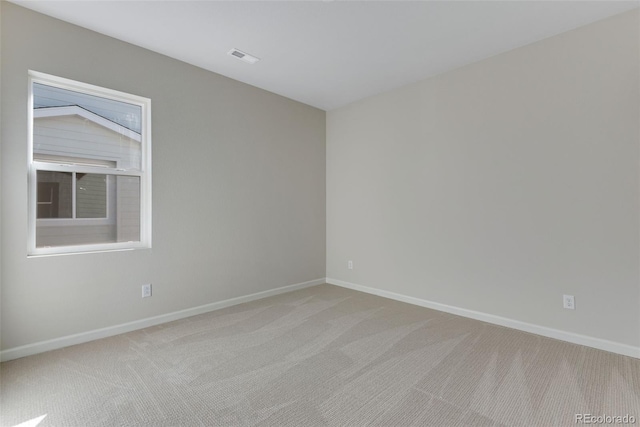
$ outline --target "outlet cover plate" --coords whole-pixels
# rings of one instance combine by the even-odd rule
[[[146,284],[142,285],[142,298],[152,297],[152,285],[150,284]]]
[[[575,308],[575,301],[574,296],[570,295],[563,295],[563,306],[565,309],[569,309],[574,310]]]

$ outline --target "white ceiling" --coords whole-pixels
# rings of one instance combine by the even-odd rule
[[[14,3],[131,43],[325,110],[330,110],[363,98],[419,80],[637,7],[640,0],[622,1],[377,1],[295,1],[283,2],[261,1],[250,2],[240,1],[35,1],[15,0]],[[233,47],[263,59],[251,66],[226,54]]]

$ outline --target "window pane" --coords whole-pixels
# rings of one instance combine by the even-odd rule
[[[37,171],[37,218],[72,218],[72,174],[64,172]]]
[[[108,164],[121,169],[134,170],[141,170],[141,128],[142,112],[140,106],[60,88],[34,83],[33,88],[34,104],[33,117],[33,159],[59,160],[65,162],[102,165]]]
[[[38,218],[36,226],[36,248],[103,243],[128,242],[139,242],[141,226],[140,197],[140,176],[120,176],[105,174],[88,174],[76,173],[76,217],[72,218],[71,211],[72,173],[38,171],[38,199],[43,201],[43,205],[51,199],[50,195],[56,195],[55,191],[44,191],[46,186],[57,184],[58,216],[40,216],[42,210],[44,215],[49,215],[48,208],[38,206]],[[43,191],[39,191],[42,185]]]
[[[76,218],[107,218],[107,179],[106,175],[76,173]]]

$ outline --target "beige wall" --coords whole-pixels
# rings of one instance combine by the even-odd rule
[[[640,346],[639,212],[639,18],[636,10],[344,107],[327,114],[327,276],[333,279],[636,347]],[[575,295],[577,310],[562,309],[562,294]],[[354,261],[354,270],[347,270],[347,260]]]
[[[325,112],[192,66],[1,1],[2,27],[1,123],[2,127],[2,297],[1,318],[2,350],[107,327],[315,279],[325,277]],[[147,250],[33,258],[27,258],[27,73],[30,69],[147,97],[152,100],[153,176],[153,249]],[[140,285],[153,283],[153,298],[140,299]]]

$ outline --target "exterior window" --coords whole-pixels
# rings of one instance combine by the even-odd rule
[[[151,246],[151,172],[150,103],[149,99],[31,71],[30,76],[29,201],[29,255],[42,255],[124,249],[147,248]]]

